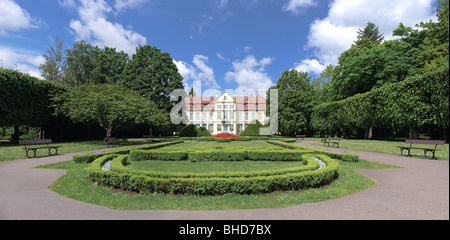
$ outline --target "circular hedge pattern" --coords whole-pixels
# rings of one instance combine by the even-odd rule
[[[208,195],[217,195],[230,193],[243,194],[257,194],[278,191],[289,191],[322,186],[328,184],[339,175],[338,171],[339,163],[328,156],[314,152],[314,150],[274,148],[267,147],[255,148],[249,147],[229,148],[225,146],[203,147],[195,147],[188,150],[180,148],[163,149],[164,146],[171,145],[176,143],[164,143],[157,146],[149,147],[132,148],[104,153],[100,153],[90,157],[91,161],[88,168],[88,178],[101,185],[132,191],[144,193],[162,193]],[[203,173],[147,171],[129,168],[125,166],[126,161],[153,160],[180,161],[237,161],[248,160],[259,161],[263,159],[273,161],[298,161],[304,163],[299,166],[280,169],[246,172],[239,171],[235,172],[219,172]],[[108,167],[104,168],[107,162]]]

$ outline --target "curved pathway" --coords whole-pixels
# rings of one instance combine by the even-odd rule
[[[331,219],[374,219],[438,219],[449,220],[449,161],[428,160],[341,149],[350,152],[359,154],[361,159],[402,166],[402,169],[363,169],[358,171],[377,181],[379,185],[350,195],[327,201],[303,204],[284,208],[270,209],[228,210],[194,211],[170,210],[117,210],[69,199],[51,191],[48,187],[61,176],[65,174],[66,170],[48,169],[33,169],[35,166],[69,160],[77,153],[48,157],[0,162],[0,219],[128,219],[215,219],[219,220],[228,219],[237,220],[250,219],[262,220],[277,219]],[[314,142],[303,141],[301,144],[309,145]]]

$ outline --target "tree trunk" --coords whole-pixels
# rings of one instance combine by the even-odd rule
[[[449,142],[447,138],[448,138],[447,133],[447,129],[444,127],[443,126],[444,138],[445,142]]]
[[[107,131],[106,136],[107,138],[111,138],[112,134],[113,127],[113,123],[111,121],[106,129]]]
[[[419,133],[416,129],[412,129],[412,138],[414,139],[418,139],[419,137]]]
[[[14,127],[14,132],[12,136],[11,137],[11,142],[15,143],[19,143],[20,131],[19,127],[20,126],[16,125]]]

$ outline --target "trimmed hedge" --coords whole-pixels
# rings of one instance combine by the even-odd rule
[[[161,148],[167,146],[183,143],[185,141],[172,141],[174,142],[170,142],[158,144],[153,144],[137,146],[126,147],[119,149],[112,150],[108,150],[103,152],[89,152],[85,154],[74,155],[73,160],[78,163],[90,163],[101,156],[113,154],[128,154],[133,150],[145,150]]]
[[[136,161],[157,160],[166,161],[179,161],[188,160],[193,162],[212,161],[242,161],[246,160],[261,161],[301,161],[301,155],[314,152],[310,149],[298,149],[288,150],[276,147],[241,147],[237,149],[235,147],[215,145],[217,146],[210,146],[194,147],[189,149],[173,148],[169,150],[164,149],[154,150],[134,150],[129,152],[129,161]]]
[[[303,159],[299,162],[300,166],[283,169],[267,170],[248,172],[239,171],[235,172],[222,172],[200,173],[171,172],[153,171],[148,171],[129,168],[123,165],[127,162],[127,155],[118,155],[118,157],[114,158],[111,165],[113,171],[117,172],[128,173],[133,174],[144,175],[151,177],[162,178],[209,178],[218,177],[222,178],[237,177],[249,177],[262,176],[279,175],[289,173],[299,172],[304,171],[310,171],[315,170],[319,168],[319,163],[315,161],[310,158]]]
[[[179,193],[203,195],[217,195],[230,193],[243,194],[256,194],[276,191],[297,190],[313,187],[318,187],[329,183],[339,175],[338,171],[339,163],[329,157],[322,155],[313,155],[325,162],[327,166],[319,170],[295,172],[275,175],[248,177],[216,177],[202,178],[186,177],[178,178],[154,177],[141,174],[133,174],[129,172],[103,171],[98,170],[99,162],[106,161],[103,159],[94,161],[88,169],[88,178],[102,185],[138,192],[149,193],[170,193],[174,194]],[[120,156],[120,159],[111,164],[116,168],[119,162],[123,163],[125,156]],[[312,155],[306,154],[301,157],[307,161],[316,161],[311,159]]]
[[[268,143],[286,148],[293,149],[301,149],[307,151],[313,151],[314,153],[321,154],[328,156],[332,158],[337,159],[344,161],[351,162],[358,162],[359,160],[359,155],[351,153],[346,152],[342,153],[331,152],[322,150],[312,149],[308,147],[299,146],[291,145],[279,142],[271,141],[273,140],[268,140],[267,143]]]

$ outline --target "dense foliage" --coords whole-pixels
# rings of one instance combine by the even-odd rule
[[[25,74],[13,70],[0,68],[0,126],[14,126],[15,130],[15,133],[12,138],[13,142],[18,140],[18,132],[19,126],[27,126],[40,127],[46,123],[51,116],[52,112],[50,96],[58,92],[61,88],[47,81],[43,81]]]
[[[434,126],[444,129],[449,126],[449,78],[447,70],[439,70],[441,71],[432,72],[421,75],[414,75],[399,83],[388,84],[363,94],[358,94],[340,101],[324,103],[315,107],[312,116],[312,126],[317,132],[330,133],[334,132],[345,133],[357,128],[364,128],[376,127],[390,129],[403,129],[412,130]]]
[[[128,123],[145,123],[155,125],[160,123],[159,119],[162,118],[161,113],[154,103],[131,90],[115,85],[104,84],[102,85],[83,85],[69,88],[64,92],[54,98],[56,110],[64,114],[69,117],[74,121],[79,122],[98,122],[102,128],[106,129],[106,137],[111,137],[113,132],[123,124]]]

